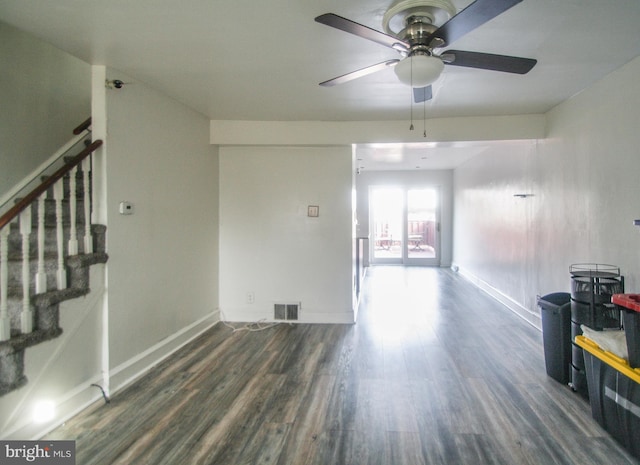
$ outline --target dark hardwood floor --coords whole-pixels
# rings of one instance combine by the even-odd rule
[[[433,268],[374,267],[369,270],[357,325],[283,325],[257,332],[233,331],[220,323],[127,389],[114,396],[110,404],[99,403],[50,434],[49,439],[76,439],[77,464],[224,464],[335,465],[506,464],[638,464],[591,417],[589,403],[545,374],[541,333],[451,271]]]

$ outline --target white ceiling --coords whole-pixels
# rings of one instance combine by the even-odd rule
[[[374,171],[381,170],[397,170],[452,169],[460,165],[469,159],[486,151],[493,144],[498,142],[457,142],[453,143],[433,142],[401,144],[359,144],[356,151],[357,162],[357,169],[362,170]]]
[[[381,31],[382,16],[393,0],[180,0],[0,0],[0,20],[29,32],[91,64],[101,64],[116,69],[167,94],[212,119],[233,120],[324,121],[408,120],[410,115],[411,90],[399,83],[390,69],[332,88],[319,87],[318,82],[398,56],[394,50],[315,22],[313,18],[329,11]],[[434,97],[426,106],[413,107],[418,120],[425,110],[427,118],[442,117],[544,113],[640,54],[640,0],[526,0],[452,44],[450,48],[535,58],[539,64],[526,76],[448,66],[440,79],[433,85]],[[452,0],[458,10],[468,5],[472,0]],[[439,146],[452,157],[456,146]],[[377,153],[369,147],[361,153]],[[417,147],[422,157],[425,147]]]

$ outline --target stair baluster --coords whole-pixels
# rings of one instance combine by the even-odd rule
[[[31,310],[30,299],[30,273],[29,238],[32,229],[31,220],[31,209],[26,209],[19,215],[20,231],[22,238],[22,283],[23,295],[21,319],[21,330],[23,334],[31,333],[33,329],[33,314]]]
[[[38,211],[37,238],[38,256],[37,271],[35,280],[36,286],[36,294],[47,292],[47,283],[45,267],[45,259],[44,255],[45,249],[45,208],[46,192],[38,198]]]
[[[70,235],[68,243],[68,255],[77,255],[78,253],[77,226],[76,228],[76,183],[77,165],[69,172],[69,197],[70,219]]]
[[[8,313],[7,293],[8,287],[8,246],[9,226],[3,229],[0,229],[0,341],[6,341],[10,339],[10,321]]]
[[[63,182],[61,178],[53,187],[55,206],[55,211],[57,231],[57,252],[58,256],[57,279],[57,284],[58,290],[66,289],[67,285],[66,280],[66,272],[64,264],[64,238],[63,221],[62,202],[64,195]]]
[[[85,158],[82,162],[81,166],[83,178],[84,198],[84,223],[85,227],[84,236],[84,253],[87,254],[93,253],[93,237],[91,233],[91,200],[90,195],[91,189],[90,185],[89,172],[91,168],[91,158]]]

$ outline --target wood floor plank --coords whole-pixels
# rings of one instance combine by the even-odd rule
[[[510,444],[506,444],[497,438],[482,434],[462,434],[456,436],[456,446],[459,452],[459,463],[472,464],[472,463],[483,464],[507,465],[527,463],[523,459],[522,455],[517,444],[515,448]]]
[[[385,436],[384,450],[383,454],[385,463],[397,465],[427,465],[421,449],[422,441],[418,433],[411,432],[388,431]]]
[[[220,463],[233,463],[228,456],[233,456],[242,448],[245,435],[250,437],[252,432],[262,424],[262,418],[259,406],[264,405],[265,401],[275,389],[279,383],[272,381],[278,377],[268,376],[267,368],[275,356],[275,352],[271,352],[268,359],[262,360],[261,367],[256,370],[247,370],[251,375],[246,382],[234,389],[235,393],[229,399],[228,405],[219,421],[207,430],[198,439],[198,450],[194,452],[193,464]]]
[[[640,464],[591,418],[589,402],[545,375],[541,333],[452,271],[433,268],[374,267],[363,282],[362,303],[356,325],[281,325],[256,331],[219,324],[150,370],[148,374],[114,396],[110,404],[98,403],[46,436],[51,439],[75,439],[78,464],[220,465],[237,464],[312,465],[417,465],[484,464],[563,465]]]
[[[378,379],[365,378],[359,380],[357,394],[357,402],[354,423],[355,430],[371,431],[378,435],[378,439],[382,439],[382,433],[387,430],[387,420],[389,408],[387,388],[384,382]]]
[[[267,412],[265,416],[265,421],[272,423],[294,423],[310,389],[323,352],[323,345],[317,345],[314,351],[310,353],[303,365],[304,371],[288,373],[281,375],[282,382],[272,399],[270,399]]]
[[[411,394],[411,387],[408,380],[400,379],[385,380],[387,410],[386,423],[386,430],[389,432],[397,432],[418,433],[418,422],[415,415],[414,400]]]
[[[319,438],[322,433],[330,430],[327,413],[333,388],[336,382],[336,377],[328,375],[315,376],[304,402],[305,407],[300,409],[299,415],[292,427],[288,440],[284,446],[277,465],[304,464],[311,464],[314,457],[318,455],[320,444]]]
[[[285,443],[287,441],[291,428],[291,424],[283,423],[265,423],[263,427],[258,430],[256,435],[249,441],[247,441],[241,455],[236,462],[227,462],[229,463],[259,465],[268,465],[277,464]]]

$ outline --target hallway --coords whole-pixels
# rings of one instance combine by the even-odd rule
[[[224,464],[339,465],[500,464],[638,464],[592,419],[588,402],[545,375],[541,333],[451,271],[437,268],[373,267],[368,270],[357,325],[282,325],[260,331],[233,331],[220,323],[124,391],[115,395],[110,404],[98,404],[51,433],[49,439],[76,439],[77,464]]]

